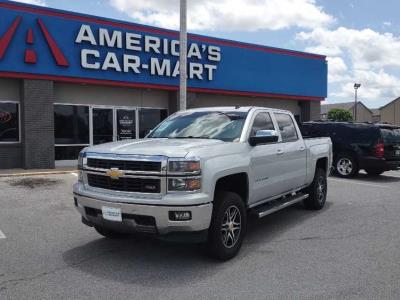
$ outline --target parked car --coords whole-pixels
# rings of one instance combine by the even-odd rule
[[[176,113],[161,123],[144,140],[131,140],[105,144],[84,149],[80,154],[78,183],[74,187],[75,204],[85,225],[94,227],[102,236],[114,238],[138,232],[152,234],[167,238],[185,237],[207,242],[210,252],[219,259],[226,260],[235,256],[240,249],[246,230],[247,215],[251,213],[260,218],[298,202],[302,201],[307,209],[320,210],[325,204],[327,192],[327,180],[332,160],[332,145],[329,138],[317,138],[304,140],[292,114],[287,111],[255,107],[226,107],[194,109]]]
[[[379,175],[386,171],[392,170],[396,170],[400,168],[400,127],[384,124],[359,123],[341,122],[322,121],[320,122],[306,122],[301,125],[301,130],[304,136],[309,137],[330,137],[333,144],[334,161],[333,166],[336,174],[341,177],[351,177],[357,175],[360,169],[364,169],[369,175]]]

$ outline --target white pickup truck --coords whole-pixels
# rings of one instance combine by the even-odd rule
[[[144,233],[172,239],[185,238],[206,242],[211,254],[222,260],[230,259],[238,253],[246,230],[247,216],[251,214],[262,217],[298,202],[303,202],[306,208],[317,210],[324,206],[327,194],[327,180],[332,160],[332,146],[330,138],[303,139],[293,115],[287,111],[257,107],[217,107],[186,110],[173,114],[154,129],[142,140],[130,140],[100,145],[84,149],[79,155],[79,180],[74,186],[74,201],[84,224],[95,228],[101,235],[111,238],[120,238],[131,234]]]

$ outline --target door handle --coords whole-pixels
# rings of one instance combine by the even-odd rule
[[[284,152],[282,149],[278,149],[277,151],[277,155],[281,155],[285,153]]]
[[[304,145],[303,147],[302,145],[299,150],[302,151],[306,150],[305,149]]]

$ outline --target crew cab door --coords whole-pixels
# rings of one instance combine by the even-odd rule
[[[275,120],[279,128],[279,132],[281,137],[281,142],[279,146],[280,165],[279,166],[282,177],[282,182],[284,182],[284,187],[282,188],[282,192],[290,191],[296,188],[301,187],[305,184],[307,172],[307,150],[304,141],[299,132],[291,115],[286,113],[274,113]]]
[[[252,198],[250,204],[255,203],[278,194],[281,192],[285,184],[282,180],[282,172],[281,165],[283,162],[284,156],[279,155],[278,151],[281,147],[280,143],[269,143],[267,144],[261,144],[251,147],[250,151],[250,155],[252,174]],[[258,130],[277,130],[272,120],[271,114],[266,111],[260,111],[255,116],[253,120],[249,135],[249,137],[254,136]]]

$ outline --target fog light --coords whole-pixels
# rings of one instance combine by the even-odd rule
[[[170,211],[169,214],[169,219],[172,221],[186,221],[191,220],[192,216],[190,211]]]

